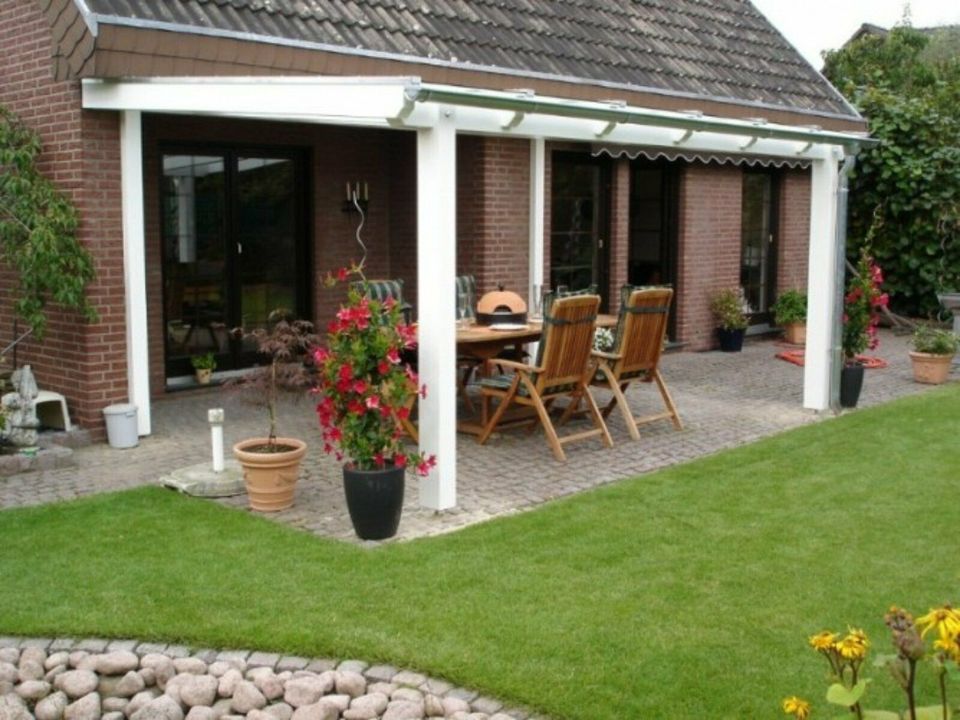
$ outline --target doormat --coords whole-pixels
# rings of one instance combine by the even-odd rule
[[[804,350],[788,350],[776,354],[775,357],[799,366],[804,366]],[[862,355],[857,355],[856,360],[860,361],[865,368],[870,369],[880,369],[888,367],[887,361],[877,357]]]

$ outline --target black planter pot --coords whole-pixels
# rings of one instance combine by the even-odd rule
[[[840,386],[840,405],[844,408],[855,408],[857,405],[862,388],[865,369],[863,365],[859,364],[846,365],[841,369]]]
[[[405,477],[405,468],[390,467],[374,470],[360,470],[344,465],[343,474],[345,495],[350,516],[357,536],[366,540],[379,540],[389,538],[396,534],[400,521],[404,497]]]
[[[726,352],[741,352],[745,333],[745,329],[729,329],[717,328],[717,335],[719,342],[721,351]]]

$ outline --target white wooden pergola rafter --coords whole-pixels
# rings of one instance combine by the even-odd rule
[[[460,133],[529,138],[531,145],[530,235],[529,242],[531,305],[534,287],[543,285],[546,140],[594,142],[599,137],[616,144],[669,148],[681,144],[685,150],[772,158],[807,159],[812,167],[808,289],[809,302],[803,406],[816,411],[829,410],[836,395],[832,375],[839,362],[838,332],[841,288],[836,259],[844,241],[838,229],[838,162],[869,141],[858,134],[631,107],[615,102],[588,102],[533,96],[528,90],[514,93],[425,84],[414,78],[215,77],[83,80],[83,108],[120,111],[124,265],[130,401],[138,405],[140,435],[151,433],[145,268],[141,113],[153,112],[369,127],[402,128],[417,132],[419,362],[421,378],[431,391],[420,404],[420,441],[422,450],[438,455],[438,467],[421,485],[421,504],[437,511],[456,505],[455,297],[452,291],[456,270],[456,135]]]

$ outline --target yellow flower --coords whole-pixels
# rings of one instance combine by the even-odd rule
[[[948,640],[960,634],[960,613],[948,604],[942,607],[931,609],[929,613],[916,620],[916,625],[922,628],[921,638],[925,636],[932,629],[936,629],[941,640]]]
[[[834,645],[837,652],[844,658],[848,660],[862,660],[865,656],[870,643],[863,631],[851,628],[848,635]]]
[[[810,714],[810,703],[795,696],[785,698],[782,702],[782,709],[785,714],[792,715],[798,720],[806,720]]]
[[[837,635],[829,631],[823,631],[809,638],[809,644],[816,650],[820,652],[828,652],[833,649],[837,639]]]
[[[935,650],[939,650],[956,662],[960,663],[960,636],[948,639],[939,639],[934,642],[933,646]]]

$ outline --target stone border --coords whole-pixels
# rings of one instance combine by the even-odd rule
[[[328,658],[309,658],[248,650],[199,648],[186,645],[97,638],[49,638],[0,636],[0,649],[11,648],[17,649],[36,648],[47,653],[83,651],[92,654],[131,652],[142,658],[154,654],[165,655],[172,660],[195,658],[209,664],[219,661],[237,663],[245,668],[244,674],[255,668],[266,668],[276,673],[321,673],[328,672],[360,674],[372,686],[376,684],[410,688],[442,699],[451,697],[466,709],[450,717],[461,717],[465,720],[547,720],[546,716],[534,715],[528,710],[518,707],[505,707],[502,702],[469,689],[455,686],[447,681],[427,677],[423,674],[386,664],[371,664],[361,660],[339,660]],[[4,696],[0,690],[0,701]]]

